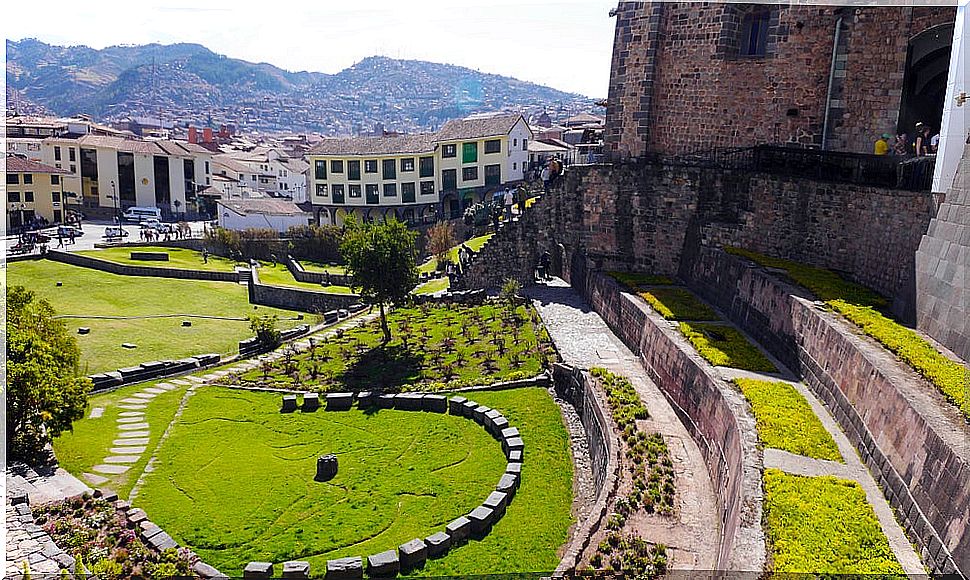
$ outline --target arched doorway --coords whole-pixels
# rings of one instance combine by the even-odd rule
[[[930,28],[912,37],[909,43],[897,132],[906,132],[912,136],[916,122],[922,122],[930,126],[932,132],[939,132],[945,96],[953,32],[953,22]]]

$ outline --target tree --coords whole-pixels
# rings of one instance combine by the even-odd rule
[[[417,281],[418,277],[415,265],[415,247],[416,233],[409,230],[403,223],[392,218],[383,222],[371,223],[361,223],[352,218],[345,223],[346,229],[341,245],[341,252],[354,286],[360,289],[360,293],[365,302],[379,306],[385,345],[392,337],[387,323],[385,306],[406,300]]]
[[[249,317],[251,331],[253,331],[259,344],[265,349],[272,350],[278,347],[281,343],[281,334],[277,327],[278,318],[276,315],[266,316],[258,316],[254,314]]]
[[[430,252],[437,261],[440,267],[443,266],[446,260],[446,255],[455,244],[454,232],[451,222],[438,222],[428,230],[428,248]]]
[[[79,368],[80,351],[75,338],[69,334],[65,324],[54,317],[55,311],[46,300],[36,299],[34,294],[21,286],[9,287],[7,295],[7,419],[8,451],[15,457],[27,459],[37,456],[51,440],[70,428],[75,420],[83,418],[91,385],[90,380],[80,375]]]
[[[510,316],[514,316],[517,303],[519,299],[518,295],[521,290],[522,286],[516,279],[510,277],[505,280],[500,290],[500,297],[502,301],[506,302]]]

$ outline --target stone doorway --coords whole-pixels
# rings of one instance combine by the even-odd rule
[[[945,96],[953,32],[953,22],[930,28],[912,37],[909,43],[897,129],[897,133],[904,132],[908,133],[911,140],[915,137],[915,124],[921,121],[930,126],[933,134],[939,133]]]

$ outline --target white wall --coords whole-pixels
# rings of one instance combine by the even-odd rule
[[[242,216],[219,205],[219,213],[218,220],[220,227],[233,230],[241,230],[253,228],[272,228],[282,233],[286,232],[291,226],[306,225],[310,219],[310,214],[285,215],[275,215],[255,214]]]
[[[523,171],[528,167],[529,155],[527,148],[527,143],[532,137],[530,129],[522,118],[513,126],[509,136],[509,154],[507,160],[507,169],[508,181],[517,181],[523,179]]]
[[[109,197],[113,194],[111,184],[112,180],[115,185],[114,195],[120,195],[119,181],[118,174],[117,151],[113,149],[109,149],[101,147],[95,147],[96,152],[98,171],[98,187],[101,207],[112,208],[116,206],[116,202]],[[117,208],[122,208],[120,198],[117,202]]]
[[[139,153],[134,153],[136,205],[140,207],[156,207],[154,175],[153,156]]]
[[[968,71],[970,64],[970,7],[967,0],[960,0],[955,21],[947,87],[941,128],[940,141],[932,189],[936,192],[946,192],[951,186],[970,133],[970,99],[961,106],[956,105],[956,97],[962,92],[970,93],[970,75]]]

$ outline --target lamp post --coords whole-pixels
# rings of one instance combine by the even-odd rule
[[[115,218],[118,221],[119,231],[123,237],[124,234],[123,223],[120,213],[119,208],[118,198],[115,185],[115,182],[111,179],[110,184],[112,191],[112,196]]]
[[[27,203],[20,203],[18,208],[20,213],[20,225],[22,233],[27,231],[26,217],[26,213]]]

